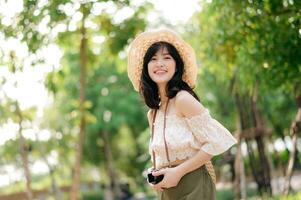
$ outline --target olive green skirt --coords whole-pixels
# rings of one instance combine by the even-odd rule
[[[212,180],[212,179],[205,166],[204,165],[199,168],[183,176],[179,182],[177,186],[169,188],[163,190],[163,192],[158,192],[158,199],[161,200],[215,200],[216,198],[216,190],[215,185]]]

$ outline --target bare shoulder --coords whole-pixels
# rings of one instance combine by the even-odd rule
[[[176,95],[176,99],[174,99],[178,102],[182,102],[183,103],[191,101],[196,100],[189,92],[185,90],[183,90],[179,91]]]
[[[201,114],[204,110],[205,109],[203,105],[193,96],[187,91],[183,90],[182,90],[178,92],[175,98],[175,107],[179,113],[180,113],[185,117],[190,117],[192,116]]]

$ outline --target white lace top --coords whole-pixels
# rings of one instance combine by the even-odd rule
[[[165,133],[167,145],[169,152],[170,161],[182,160],[194,156],[200,149],[211,155],[217,155],[224,152],[237,142],[236,140],[226,128],[210,116],[208,108],[202,114],[194,116],[190,118],[180,117],[175,114],[166,116],[166,128]],[[149,143],[149,152],[152,157],[152,150],[154,150],[156,159],[157,169],[168,165],[168,163],[165,150],[163,134],[163,125],[164,113],[158,109],[155,121],[153,141]]]

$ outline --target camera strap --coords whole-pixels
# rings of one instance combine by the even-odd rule
[[[164,113],[163,130],[163,136],[165,148],[166,156],[167,159],[169,164],[169,167],[171,167],[171,165],[169,155],[166,139],[165,135],[166,123],[166,117],[167,111],[169,100],[170,99],[168,99],[166,104]],[[151,137],[151,141],[153,141],[154,135],[154,131],[155,121],[157,113],[157,109],[155,109],[153,118],[152,123],[152,127],[151,131],[152,131]],[[152,150],[153,160],[154,169],[156,169],[156,159],[154,150]]]

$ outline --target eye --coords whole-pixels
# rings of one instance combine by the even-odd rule
[[[164,59],[171,59],[171,56],[165,56]]]
[[[156,60],[157,58],[156,57],[152,57],[151,60],[152,61]]]

